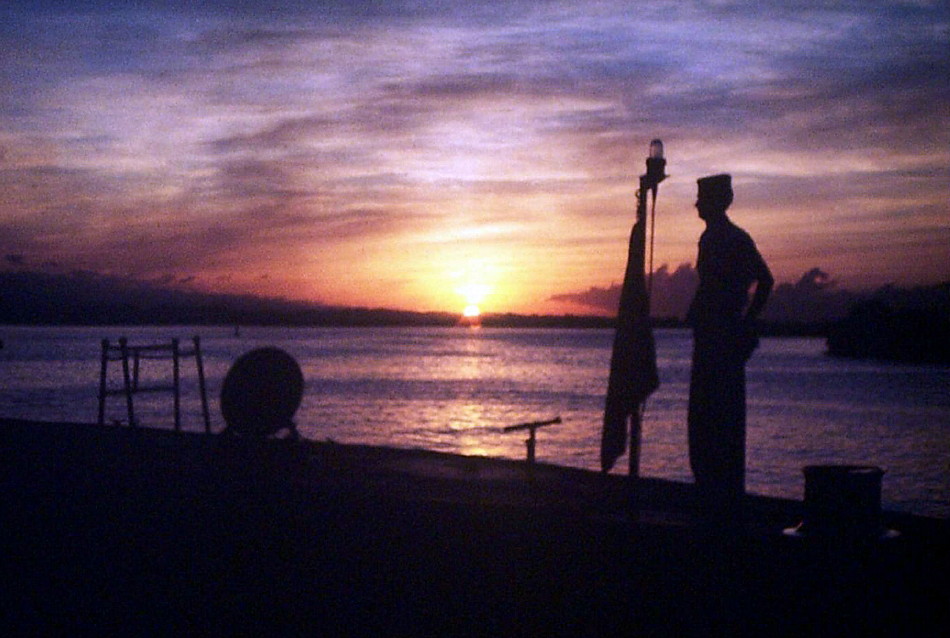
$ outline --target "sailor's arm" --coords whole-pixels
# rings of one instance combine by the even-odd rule
[[[754,255],[753,272],[754,280],[756,285],[754,294],[745,314],[746,319],[752,321],[758,318],[766,303],[769,297],[774,284],[774,279],[766,263],[756,249]]]

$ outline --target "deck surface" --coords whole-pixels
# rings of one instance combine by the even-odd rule
[[[126,633],[144,629],[154,633],[394,635],[730,635],[937,635],[948,622],[948,521],[887,513],[884,524],[901,532],[896,540],[839,544],[789,537],[781,532],[801,519],[801,503],[778,499],[750,498],[750,518],[742,530],[716,534],[693,516],[690,485],[656,480],[640,480],[633,505],[624,478],[574,469],[412,450],[276,440],[261,441],[151,430],[0,420],[0,510],[5,535],[3,625],[36,633]]]

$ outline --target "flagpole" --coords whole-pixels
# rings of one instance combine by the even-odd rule
[[[637,221],[646,223],[647,195],[648,190],[652,195],[652,205],[650,213],[650,235],[648,268],[646,273],[647,283],[646,290],[645,311],[647,323],[651,321],[651,299],[652,291],[656,201],[659,183],[666,178],[663,142],[659,139],[653,139],[650,144],[646,163],[647,173],[640,176],[640,187],[637,193]],[[642,424],[646,399],[644,399],[630,418],[629,465],[629,475],[631,482],[639,479],[640,453],[642,438]]]
[[[647,274],[647,308],[649,313],[650,303],[652,291],[655,230],[655,223],[656,203],[659,183],[666,178],[665,169],[666,163],[662,141],[658,139],[653,139],[650,144],[648,157],[646,161],[647,171],[645,175],[641,177],[641,192],[645,191],[643,186],[648,186],[652,195],[652,203],[650,215],[650,229],[649,258]],[[644,192],[641,201],[638,201],[638,206],[642,206],[644,216],[646,207],[646,197]],[[643,182],[645,177],[647,183]]]
[[[659,183],[666,178],[663,145],[661,140],[655,138],[650,144],[648,157],[646,161],[647,172],[639,177],[639,188],[636,193],[637,201],[636,222],[645,225],[647,221],[647,193],[652,194],[652,205],[649,218],[650,234],[648,262],[641,254],[640,272],[646,271],[646,279],[645,320],[650,323],[651,296],[652,292],[656,201]],[[642,424],[646,399],[644,399],[629,417],[629,430],[628,475],[631,481],[635,481],[639,478],[640,454],[642,439]]]
[[[634,478],[639,472],[640,421],[645,400],[658,386],[655,347],[649,315],[649,303],[644,272],[646,263],[647,192],[652,192],[655,201],[657,186],[665,177],[662,144],[661,140],[652,140],[650,147],[650,156],[647,160],[647,172],[640,177],[640,187],[637,192],[637,217],[631,230],[627,262],[622,285],[610,364],[601,443],[601,470],[608,473],[619,457],[629,448],[630,473]]]
[[[640,187],[637,191],[637,223],[645,225],[647,220],[647,192],[651,192],[653,205],[650,209],[650,256],[648,261],[641,255],[640,273],[646,268],[646,295],[644,311],[646,323],[650,326],[650,302],[653,291],[653,247],[656,234],[656,197],[660,184],[666,177],[666,161],[663,157],[663,142],[655,138],[650,144],[650,150],[647,160],[647,173],[640,176]],[[629,451],[627,458],[629,465],[629,473],[627,477],[630,501],[629,506],[633,516],[639,511],[639,497],[640,491],[637,484],[640,479],[640,448],[643,438],[643,415],[646,410],[646,396],[629,416],[630,428]]]

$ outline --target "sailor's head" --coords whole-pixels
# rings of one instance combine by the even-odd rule
[[[733,192],[731,184],[731,174],[718,174],[697,179],[698,192],[696,205],[700,218],[707,220],[717,217],[724,216],[726,211],[733,201]]]

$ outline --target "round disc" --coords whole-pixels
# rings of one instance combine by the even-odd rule
[[[284,351],[272,346],[249,351],[237,359],[225,377],[221,393],[221,410],[228,427],[238,433],[266,436],[286,427],[291,427],[293,416],[301,402],[304,384],[301,369],[293,357]]]

